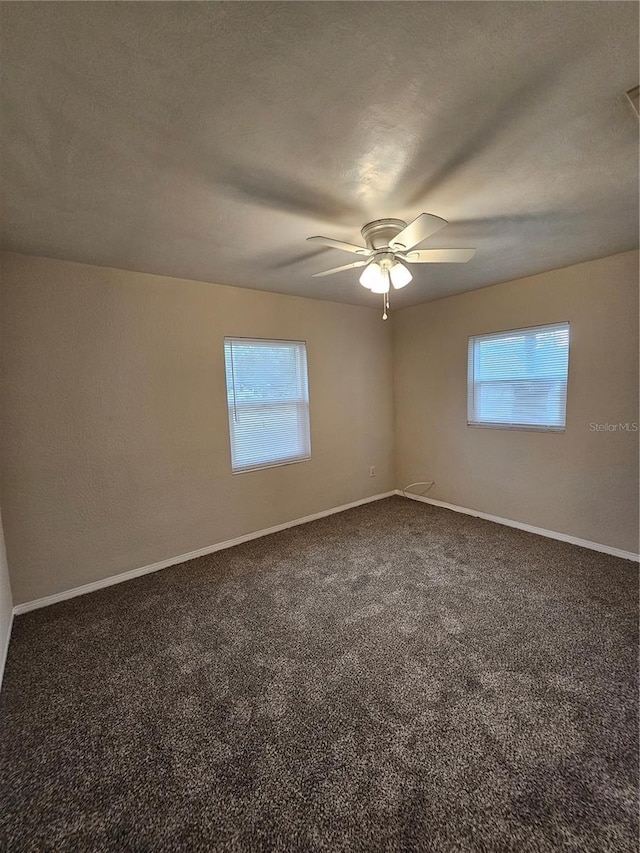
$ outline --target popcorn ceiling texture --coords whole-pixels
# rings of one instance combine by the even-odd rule
[[[638,3],[530,2],[259,3],[1,3],[0,10],[4,134],[0,134],[3,214],[0,246],[12,251],[105,266],[377,306],[377,301],[357,283],[355,271],[312,280],[311,273],[348,262],[350,256],[332,249],[310,249],[304,238],[319,233],[359,243],[362,224],[384,216],[409,220],[425,209],[451,222],[424,247],[478,247],[469,264],[413,267],[414,283],[391,297],[393,305],[408,305],[635,248],[638,244],[638,121],[625,93],[638,82]]]
[[[397,497],[371,504],[17,618],[0,703],[0,849],[12,851],[433,851],[631,853],[637,839],[637,578],[633,563]]]

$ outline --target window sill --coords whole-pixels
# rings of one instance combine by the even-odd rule
[[[467,422],[467,426],[472,428],[487,429],[509,430],[514,431],[548,432],[553,433],[562,433],[566,431],[566,426],[560,427],[548,426],[528,425],[497,423],[477,423]]]
[[[289,459],[261,464],[253,466],[249,466],[236,469],[232,469],[232,474],[237,475],[278,467],[296,464],[302,462],[310,461],[311,455],[303,457],[297,457],[293,459]]]

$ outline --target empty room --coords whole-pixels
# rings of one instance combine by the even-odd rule
[[[638,845],[639,277],[638,55],[639,4],[631,2],[265,2],[0,2],[0,852],[17,853],[276,851],[479,853],[632,853]]]

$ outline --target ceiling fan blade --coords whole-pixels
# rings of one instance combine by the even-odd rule
[[[372,250],[366,247],[359,246],[345,242],[321,236],[314,236],[307,238],[307,241],[320,243],[326,246],[365,256],[369,256],[373,254]]]
[[[400,232],[393,239],[390,243],[390,247],[401,251],[410,249],[422,242],[448,224],[446,220],[430,214],[422,213]]]
[[[369,262],[365,260],[361,260],[363,261],[358,261],[338,267],[312,274],[312,277],[321,277],[333,274],[342,271],[363,266]]]
[[[456,248],[452,249],[432,249],[409,252],[401,256],[407,263],[464,263],[470,260],[475,254],[476,250],[469,248]]]

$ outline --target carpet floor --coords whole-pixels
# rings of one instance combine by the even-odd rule
[[[635,851],[637,838],[637,566],[630,562],[395,496],[16,618],[0,703],[0,849],[11,851],[235,851],[515,851]]]

